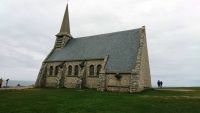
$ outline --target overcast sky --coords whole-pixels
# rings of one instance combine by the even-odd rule
[[[138,28],[146,26],[147,41],[150,65],[152,85],[156,85],[157,80],[161,80],[164,82],[163,86],[200,86],[200,6],[199,8],[200,0],[121,0],[69,0],[69,13],[71,33],[74,38],[120,31]],[[35,81],[38,75],[42,62],[53,47],[56,38],[55,35],[59,32],[67,2],[67,0],[1,0],[0,3],[0,78],[6,79],[8,78],[12,80],[24,80]]]

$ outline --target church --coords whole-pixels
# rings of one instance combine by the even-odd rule
[[[67,5],[60,30],[56,37],[55,43],[51,51],[44,60],[40,69],[35,85],[37,87],[55,87],[59,88],[63,87],[68,88],[95,88],[99,91],[127,92],[138,92],[151,87],[151,79],[149,62],[148,55],[145,26],[138,28],[134,29],[103,34],[83,37],[78,38],[74,38],[70,33],[70,27],[68,9],[68,5]]]

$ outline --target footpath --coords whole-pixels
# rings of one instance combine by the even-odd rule
[[[28,86],[11,86],[5,87],[5,85],[2,89],[1,87],[0,90],[16,90],[29,89],[34,88],[34,86],[32,85]]]

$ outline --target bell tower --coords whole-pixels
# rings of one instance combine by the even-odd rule
[[[73,38],[71,34],[70,33],[70,28],[69,17],[68,8],[68,4],[67,4],[63,19],[62,24],[60,30],[60,32],[56,35],[57,39],[56,37],[56,42],[54,48],[57,49],[62,49],[68,40]]]

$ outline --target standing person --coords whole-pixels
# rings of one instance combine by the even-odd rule
[[[160,86],[160,81],[159,79],[157,83],[159,89]]]
[[[163,82],[161,80],[160,85],[161,89],[162,87]]]
[[[0,88],[1,88],[3,81],[2,77],[0,80]]]

